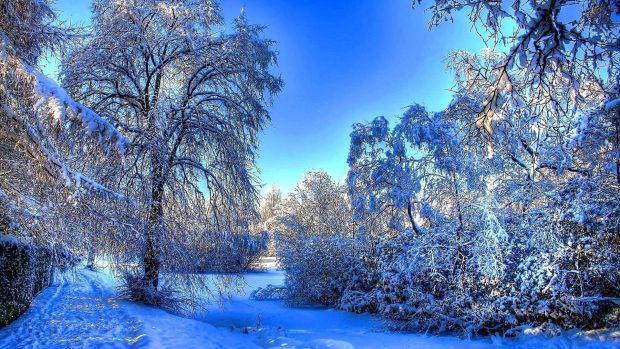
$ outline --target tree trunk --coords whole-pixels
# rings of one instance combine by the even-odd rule
[[[421,237],[421,233],[418,228],[412,213],[412,206],[410,200],[408,203],[407,210],[408,216],[413,230],[417,237]]]
[[[164,229],[163,218],[163,197],[164,189],[163,170],[159,161],[153,159],[153,183],[149,213],[147,224],[146,237],[146,249],[144,255],[144,278],[146,287],[151,287],[156,291],[159,281],[159,274],[160,262],[157,251],[157,241],[156,237],[160,236]]]
[[[614,117],[615,131],[615,142],[616,150],[617,152],[620,148],[620,111],[616,108]],[[620,184],[620,159],[616,159],[616,179],[618,184]]]
[[[454,263],[452,271],[452,278],[462,269],[465,262],[465,256],[463,252],[462,245],[462,232],[464,227],[462,210],[460,202],[460,193],[458,184],[455,172],[453,170],[452,174],[452,178],[455,194],[455,199],[458,216],[459,225],[456,230],[456,249],[454,259]]]

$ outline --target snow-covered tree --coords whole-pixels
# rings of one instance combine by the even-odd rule
[[[620,32],[620,7],[616,1],[604,1],[590,0],[577,2],[573,1],[553,0],[536,1],[518,0],[505,1],[435,0],[429,8],[432,16],[429,24],[431,28],[451,19],[453,14],[460,11],[467,12],[472,28],[477,30],[485,41],[506,46],[508,50],[501,60],[480,70],[471,71],[489,82],[483,92],[485,97],[477,107],[477,126],[489,136],[493,134],[495,123],[510,120],[511,116],[507,109],[515,105],[522,105],[526,95],[530,97],[529,109],[535,114],[551,114],[555,116],[570,112],[572,105],[583,100],[591,89],[604,91],[608,100],[613,101],[619,97],[618,67],[620,56],[618,52]],[[563,94],[558,93],[557,80],[564,80],[566,86]],[[423,0],[414,0],[414,8],[420,4]]]
[[[191,234],[197,230],[177,220],[173,231],[167,225],[178,215],[187,214],[188,201],[200,202],[202,195],[208,198],[204,206],[216,230],[238,230],[247,228],[247,221],[255,210],[257,196],[254,185],[255,157],[258,133],[269,120],[268,107],[273,97],[281,89],[282,81],[270,71],[277,61],[272,41],[261,37],[262,27],[248,24],[243,14],[235,20],[231,31],[223,34],[219,5],[212,0],[98,1],[93,2],[92,34],[66,56],[62,63],[63,83],[75,98],[99,113],[109,115],[112,121],[128,138],[125,165],[121,173],[114,175],[104,173],[100,175],[110,185],[132,197],[140,208],[137,244],[142,255],[144,288],[157,289],[162,255],[173,234]]]
[[[277,220],[278,210],[280,210],[283,198],[282,193],[276,185],[269,187],[263,195],[260,205],[259,214],[260,212],[260,220],[256,225],[256,229],[266,233],[270,236],[268,250],[269,255],[275,255],[276,244],[275,237],[275,230],[277,226]]]
[[[122,196],[99,184],[90,177],[94,172],[80,161],[79,156],[97,156],[111,161],[125,150],[126,140],[107,120],[70,98],[64,90],[37,69],[38,59],[46,52],[62,51],[71,35],[71,31],[57,26],[55,14],[48,1],[8,0],[0,3],[0,164],[2,171],[0,178],[0,198],[2,230],[13,228],[12,233],[52,246],[56,243],[74,243],[83,239],[75,225],[77,215],[89,215],[94,212],[81,206],[82,199],[87,197],[94,202],[100,203],[110,198],[125,200]]]
[[[389,221],[371,234],[377,242],[375,282],[371,290],[355,299],[366,301],[365,309],[376,310],[410,328],[484,333],[491,330],[508,330],[526,323],[540,324],[552,322],[564,326],[599,326],[604,323],[591,318],[612,316],[618,289],[612,286],[617,279],[618,258],[612,257],[619,246],[612,236],[617,230],[617,144],[613,109],[605,108],[606,92],[597,85],[582,79],[581,100],[571,99],[571,80],[557,74],[553,79],[553,97],[565,105],[563,110],[541,109],[537,95],[526,92],[530,83],[526,76],[512,76],[511,84],[516,91],[524,91],[520,103],[503,105],[503,117],[493,122],[492,137],[480,137],[480,111],[500,71],[494,68],[506,55],[486,49],[479,54],[456,52],[448,56],[448,67],[456,73],[455,96],[449,107],[438,113],[430,113],[420,106],[411,107],[391,129],[385,118],[379,117],[369,123],[355,125],[351,137],[348,183],[356,218],[364,223],[370,217],[388,215]]]
[[[283,198],[281,190],[275,186],[270,186],[267,190],[263,196],[259,210],[261,223],[262,224],[261,228],[268,231],[272,230],[275,218],[277,214],[280,205],[281,205]]]

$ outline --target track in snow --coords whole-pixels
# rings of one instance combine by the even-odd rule
[[[55,281],[54,285],[46,289],[34,299],[28,311],[14,322],[0,330],[0,348],[126,348],[141,344],[141,322],[131,317],[123,311],[114,297],[111,287],[105,284],[97,273],[87,270],[83,270],[70,275],[62,275]]]

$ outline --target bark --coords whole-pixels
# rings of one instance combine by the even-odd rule
[[[615,113],[615,119],[614,117],[615,125],[615,136],[616,150],[617,152],[620,147],[620,111],[616,110]],[[616,159],[616,179],[618,184],[620,184],[620,159]]]
[[[144,278],[146,287],[153,287],[156,291],[159,281],[159,274],[160,262],[157,251],[157,241],[156,237],[161,234],[163,227],[163,196],[164,190],[163,169],[159,160],[153,160],[153,185],[151,195],[151,201],[147,223],[146,238],[146,248],[143,261],[144,265]]]
[[[455,198],[456,206],[458,214],[458,218],[459,224],[456,230],[456,248],[452,273],[453,276],[456,275],[457,271],[461,270],[465,262],[465,256],[462,249],[462,233],[464,226],[462,210],[461,206],[460,193],[458,184],[455,172],[452,172],[452,178],[455,194]]]
[[[413,216],[411,202],[408,202],[407,211],[411,226],[417,237],[419,237],[421,236],[421,232],[420,232]]]

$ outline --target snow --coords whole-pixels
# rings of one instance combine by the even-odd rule
[[[73,114],[80,114],[83,123],[87,126],[88,134],[99,134],[103,139],[113,141],[121,152],[125,151],[128,141],[108,120],[100,116],[90,109],[72,99],[63,88],[58,85],[55,81],[47,77],[31,65],[26,68],[35,76],[36,80],[35,92],[38,96],[38,100],[35,105],[35,109],[42,104],[53,102],[54,106],[53,116],[60,121],[66,119],[65,107],[69,109]]]
[[[0,348],[60,348],[69,347],[74,345],[87,348],[103,347],[116,348],[123,348],[140,339],[139,331],[140,327],[138,322],[120,309],[119,301],[114,299],[112,288],[99,279],[96,274],[85,270],[74,274],[67,274],[61,275],[55,280],[54,285],[46,289],[35,298],[29,310],[14,322],[0,330]]]
[[[53,286],[46,289],[34,300],[30,309],[15,322],[0,330],[0,348],[126,348],[130,347],[151,348],[300,348],[313,349],[414,348],[443,349],[532,348],[620,348],[620,331],[600,331],[591,336],[575,333],[557,337],[524,336],[515,340],[498,337],[469,340],[452,337],[441,337],[388,331],[380,320],[367,314],[354,314],[323,308],[289,308],[280,301],[259,301],[250,299],[249,295],[253,289],[271,284],[283,284],[284,273],[270,268],[267,272],[245,274],[247,285],[242,293],[225,302],[224,308],[214,304],[193,319],[176,316],[159,309],[117,299],[114,292],[115,280],[107,273],[82,269],[73,273],[60,275]]]
[[[223,308],[214,303],[205,313],[196,317],[219,328],[229,328],[238,333],[248,333],[259,346],[266,348],[300,348],[308,349],[339,348],[372,349],[387,348],[472,349],[503,348],[527,349],[564,348],[620,348],[620,342],[606,342],[593,339],[580,333],[573,333],[563,337],[550,338],[537,336],[522,336],[516,340],[496,337],[471,340],[454,337],[443,337],[420,334],[390,332],[383,321],[368,314],[356,314],[319,307],[290,308],[281,301],[262,301],[250,299],[250,294],[255,289],[284,283],[284,272],[272,269],[266,272],[245,274],[247,284],[244,293],[233,297],[225,303]],[[620,331],[616,331],[615,338],[620,341]],[[609,335],[603,338],[613,337]]]
[[[162,310],[117,299],[114,292],[115,280],[107,273],[83,269],[73,273],[63,274],[58,277],[53,286],[49,287],[36,297],[28,311],[16,321],[5,327],[0,329],[0,348],[128,348],[133,346],[148,348],[223,348],[258,348],[249,338],[232,333],[226,329],[218,329],[206,323],[173,315]]]
[[[212,348],[260,348],[251,341],[249,337],[236,334],[227,329],[218,329],[204,322],[172,315],[162,310],[133,303],[123,302],[123,309],[138,319],[142,327],[142,333],[145,343],[148,348],[160,348],[164,349],[169,348],[203,348],[207,349]]]

